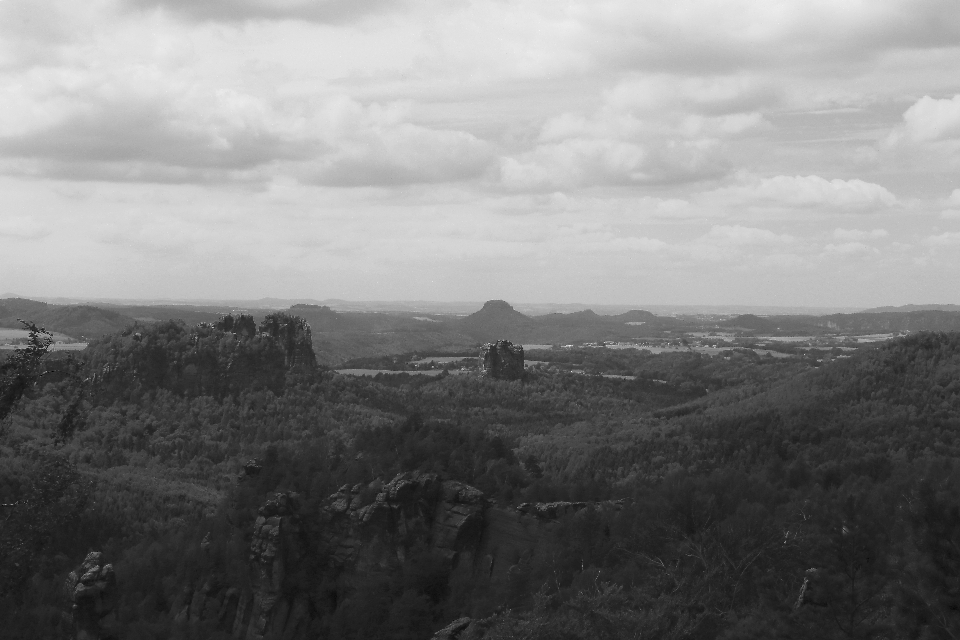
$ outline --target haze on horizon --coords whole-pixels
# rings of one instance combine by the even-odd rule
[[[960,12],[950,0],[663,2],[433,1],[251,0],[1,0],[0,19],[0,289],[32,297],[159,299],[341,298],[351,300],[510,300],[644,305],[685,304],[845,307],[960,302],[956,284],[960,260]]]

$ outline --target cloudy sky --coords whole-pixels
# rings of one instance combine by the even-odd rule
[[[834,306],[960,302],[960,12],[956,0],[671,0],[83,0],[0,0],[0,291],[39,296],[169,298],[337,297],[358,300],[484,300],[645,304],[744,304]]]

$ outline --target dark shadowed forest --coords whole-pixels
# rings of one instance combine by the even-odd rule
[[[81,353],[48,352],[46,335],[34,325],[30,343],[0,362],[0,636],[7,638],[72,638],[76,632],[66,580],[92,550],[115,570],[116,593],[102,606],[101,634],[126,639],[306,638],[375,639],[661,638],[665,639],[868,638],[949,639],[960,635],[960,333],[921,332],[849,352],[849,357],[762,357],[746,349],[716,355],[594,349],[526,353],[536,364],[519,381],[468,375],[348,377],[316,364],[309,324],[280,312],[259,323],[244,315],[193,326],[180,321],[138,324],[94,341]]]

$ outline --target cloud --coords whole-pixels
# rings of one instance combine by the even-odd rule
[[[203,182],[263,181],[277,168],[313,183],[338,186],[390,185],[457,180],[480,175],[494,158],[487,144],[466,132],[428,128],[409,122],[411,107],[408,103],[362,104],[346,96],[307,97],[296,100],[271,100],[230,89],[210,89],[174,78],[146,77],[138,69],[127,69],[108,77],[88,80],[82,87],[58,87],[62,97],[31,114],[30,107],[40,101],[36,96],[17,94],[18,111],[0,117],[0,156],[18,160],[7,171],[72,179],[156,182]]]
[[[0,155],[38,160],[54,175],[82,177],[86,172],[114,174],[118,165],[131,170],[136,167],[142,168],[225,171],[251,168],[278,159],[304,158],[310,145],[270,127],[261,114],[255,101],[245,97],[220,93],[212,109],[178,109],[176,104],[129,99],[99,102],[79,108],[55,124],[32,132],[0,138]],[[150,180],[150,175],[139,175],[138,179]]]
[[[50,230],[46,226],[39,223],[31,216],[10,215],[0,216],[0,237],[4,237],[18,239],[36,239],[44,237],[50,234]]]
[[[881,155],[890,164],[900,170],[935,172],[955,171],[960,165],[960,93],[950,98],[935,99],[927,95],[918,100],[903,113],[901,123],[891,129],[878,145]]]
[[[161,8],[188,19],[197,21],[240,22],[250,20],[271,20],[294,19],[333,24],[349,23],[369,15],[387,11],[403,3],[396,0],[121,0],[128,9],[143,10]]]
[[[741,247],[754,246],[788,245],[794,242],[795,238],[786,234],[778,234],[766,229],[747,227],[736,225],[716,225],[702,238],[718,244]]]
[[[836,256],[848,256],[866,253],[871,251],[870,247],[860,242],[845,242],[847,243],[829,244],[824,247],[824,254]]]
[[[721,176],[729,170],[730,164],[717,154],[713,144],[700,142],[648,143],[626,142],[609,139],[580,138],[539,146],[533,152],[501,159],[500,174],[503,184],[510,188],[525,189],[553,189],[601,185],[662,184],[694,181]]]
[[[904,124],[900,129],[891,134],[890,142],[895,142],[902,138],[914,143],[933,142],[960,138],[960,93],[949,99],[935,99],[928,96],[924,96],[908,109],[903,115]]]
[[[476,178],[485,172],[495,159],[489,144],[464,131],[432,129],[407,122],[407,106],[401,104],[364,106],[352,100],[340,99],[328,106],[328,112],[315,127],[316,138],[323,141],[327,149],[304,167],[301,174],[304,181],[332,186],[398,185],[402,184],[448,182]]]
[[[924,239],[924,244],[933,247],[944,247],[960,245],[960,232],[944,232],[939,234],[930,236]]]
[[[747,105],[756,106],[755,87],[740,78],[692,79],[678,87],[661,78],[622,82],[604,95],[602,105],[590,114],[566,112],[545,120],[533,149],[503,157],[500,163],[500,179],[505,186],[515,189],[545,190],[603,185],[656,185],[689,183],[722,177],[730,171],[732,164],[726,153],[726,141],[761,130],[769,125],[758,111],[736,111]]]
[[[732,205],[740,204],[761,206],[771,205],[789,208],[819,208],[824,207],[842,210],[869,211],[889,208],[897,204],[897,198],[889,191],[880,185],[856,179],[846,180],[838,179],[828,180],[816,175],[800,176],[781,175],[754,181],[749,184],[723,188],[703,194],[704,198]]]
[[[833,237],[839,240],[854,240],[886,238],[890,234],[884,229],[876,229],[869,231],[864,231],[853,229],[836,228],[833,233]]]

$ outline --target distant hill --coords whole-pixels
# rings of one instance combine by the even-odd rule
[[[172,319],[184,321],[187,325],[195,325],[203,322],[214,323],[222,316],[233,311],[232,307],[225,307],[184,305],[124,305],[102,304],[101,308],[114,311],[123,315],[140,321],[149,323],[163,321]],[[261,318],[264,312],[260,312],[257,316]]]
[[[0,326],[11,328],[22,328],[17,318],[33,322],[49,330],[56,331],[77,339],[91,338],[116,332],[133,323],[134,319],[115,311],[84,305],[54,305],[21,298],[0,299]]]
[[[290,307],[290,313],[304,318],[311,326],[314,350],[319,362],[326,365],[335,365],[351,359],[390,355],[420,350],[443,351],[470,349],[477,345],[478,339],[461,330],[457,319],[446,316],[430,316],[405,313],[338,312],[325,305],[299,304]]]
[[[825,316],[814,319],[815,324],[821,328],[848,333],[891,333],[905,331],[960,331],[960,312],[932,310],[934,311],[856,313]]]
[[[480,310],[462,319],[458,323],[459,328],[465,333],[479,340],[494,340],[502,338],[516,340],[524,339],[534,325],[533,319],[517,311],[508,303],[502,300],[491,300],[486,302]]]
[[[887,306],[874,308],[863,310],[863,313],[878,313],[901,312],[928,311],[939,311],[960,312],[960,305],[954,304],[938,304],[920,305],[911,304],[900,306]]]
[[[770,332],[778,330],[778,326],[777,322],[751,314],[743,314],[719,323],[719,326],[723,328],[750,330],[748,331]]]

